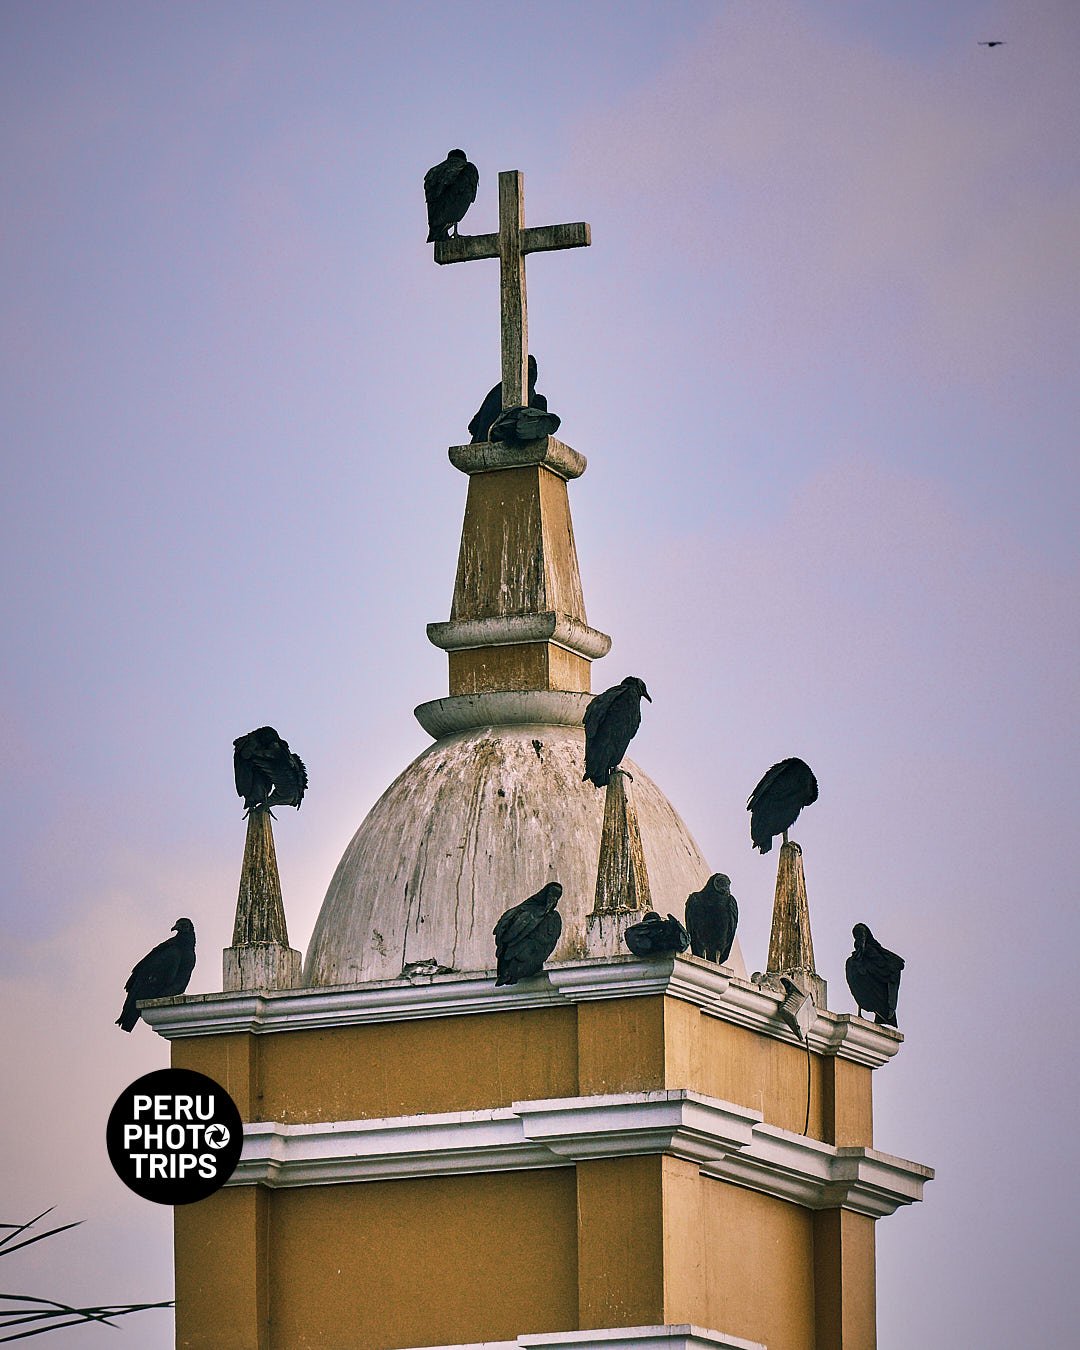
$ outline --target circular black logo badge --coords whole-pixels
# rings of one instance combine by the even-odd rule
[[[214,1080],[193,1070],[168,1068],[145,1075],[122,1091],[111,1111],[105,1134],[110,1161],[121,1180],[140,1197],[160,1204],[181,1205],[205,1199],[226,1183],[238,1163],[243,1141],[243,1129],[239,1111],[228,1093]]]

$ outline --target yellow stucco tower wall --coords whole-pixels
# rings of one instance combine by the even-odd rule
[[[900,1044],[897,1033],[822,1011],[811,1031],[809,1132],[805,1135],[808,1053],[778,1016],[778,998],[694,957],[648,962],[617,958],[560,965],[530,989],[495,989],[489,977],[447,975],[345,989],[203,996],[147,1010],[158,1030],[173,1038],[173,1064],[208,1074],[229,1089],[248,1124],[244,1158],[231,1184],[206,1201],[175,1211],[177,1346],[187,1348],[364,1350],[515,1342],[517,1337],[687,1326],[714,1329],[717,1345],[760,1344],[775,1350],[870,1350],[874,1345],[874,1218],[918,1197],[928,1170],[872,1150],[871,1074]]]

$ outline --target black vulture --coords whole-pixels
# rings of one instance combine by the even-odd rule
[[[585,769],[583,779],[590,780],[598,787],[605,787],[626,753],[629,743],[638,730],[641,720],[640,702],[642,697],[652,702],[643,680],[631,676],[593,698],[587,706],[583,720],[585,731]]]
[[[655,911],[649,910],[641,922],[627,927],[624,933],[625,942],[633,955],[641,957],[672,955],[685,951],[690,941],[689,935],[675,916],[669,914],[667,919],[662,919]]]
[[[237,794],[243,798],[246,810],[269,809],[276,805],[289,805],[299,808],[308,784],[306,768],[298,755],[292,752],[273,727],[265,726],[234,740],[234,771]]]
[[[866,925],[859,923],[853,927],[854,949],[846,963],[846,980],[861,1016],[864,1009],[874,1013],[876,1024],[896,1026],[896,1009],[900,979],[905,963],[903,958],[881,946]]]
[[[702,889],[688,896],[685,909],[686,928],[689,934],[691,950],[694,955],[722,964],[727,961],[733,944],[738,922],[738,905],[730,890],[730,879],[725,874],[717,873],[710,877]]]
[[[501,380],[486,395],[480,407],[468,425],[472,444],[489,440],[489,432],[503,410],[502,385]],[[531,354],[527,358],[528,376],[528,406],[546,413],[548,408],[546,396],[537,393],[535,389],[538,373],[537,362]]]
[[[496,985],[512,984],[540,973],[546,960],[555,949],[562,930],[562,919],[556,908],[563,889],[559,882],[550,882],[539,892],[504,912],[493,930],[496,948],[497,972]]]
[[[156,946],[135,965],[125,986],[127,996],[122,1012],[115,1024],[130,1033],[140,1016],[136,1005],[141,1000],[172,997],[183,993],[188,985],[195,963],[195,932],[190,918],[179,918],[173,926],[174,936]]]
[[[449,239],[450,226],[457,235],[457,226],[475,199],[478,185],[478,171],[461,149],[452,149],[444,161],[428,170],[424,178],[424,188],[427,205],[429,231],[427,242]]]
[[[783,833],[786,844],[788,830],[797,818],[802,808],[816,801],[818,796],[818,785],[815,777],[807,764],[799,758],[788,758],[771,767],[754,789],[747,802],[747,810],[751,812],[750,830],[753,846],[764,854],[771,850],[773,836]]]
[[[559,416],[536,407],[518,406],[502,411],[491,425],[487,438],[492,442],[518,445],[542,439],[555,433],[562,422]]]

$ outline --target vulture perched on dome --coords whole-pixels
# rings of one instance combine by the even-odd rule
[[[640,726],[641,719],[640,702],[642,698],[652,701],[644,683],[640,678],[631,676],[593,698],[586,708],[583,720],[585,731],[585,769],[583,779],[591,781],[598,787],[605,787],[625,755],[630,742]]]
[[[815,776],[806,763],[798,758],[788,758],[772,766],[753,790],[747,802],[747,810],[751,812],[750,829],[753,847],[764,853],[770,852],[774,835],[782,834],[787,843],[787,832],[798,816],[802,808],[815,802],[818,796],[818,786]]]
[[[496,985],[512,984],[540,973],[546,960],[554,950],[562,931],[562,919],[556,908],[563,889],[559,882],[550,882],[539,892],[506,911],[500,918],[493,931],[496,948],[497,972]]]
[[[675,916],[669,914],[666,919],[661,919],[657,911],[649,910],[641,922],[627,927],[624,933],[624,940],[631,953],[639,957],[674,955],[685,951],[690,942],[689,935]]]
[[[730,889],[730,879],[724,874],[717,873],[710,877],[702,889],[689,895],[685,909],[686,927],[689,935],[692,954],[722,964],[726,962],[732,949],[738,922],[738,905]]]

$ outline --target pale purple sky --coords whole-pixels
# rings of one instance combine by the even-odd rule
[[[818,961],[835,1009],[851,1010],[842,970],[855,920],[905,956],[900,1055],[876,1075],[876,1145],[938,1168],[924,1204],[878,1223],[880,1348],[1065,1346],[1080,1322],[1074,966],[1080,937],[1071,849],[1076,793],[1080,259],[1080,11],[1073,1],[606,4],[7,3],[0,10],[0,424],[4,440],[3,901],[0,950],[0,1219],[23,1219],[52,1203],[85,1227],[5,1261],[4,1286],[104,1301],[171,1296],[170,1214],[128,1194],[107,1166],[103,1121],[122,1086],[167,1060],[167,1045],[141,1025],[130,1038],[113,1028],[129,966],[186,913],[200,937],[192,993],[218,988],[242,855],[243,823],[231,781],[231,739],[269,720],[306,759],[310,797],[277,825],[277,843],[293,944],[305,947],[334,864],[382,788],[428,743],[410,709],[446,691],[445,657],[426,642],[424,624],[448,615],[466,482],[445,460],[498,371],[495,264],[437,269],[424,242],[423,171],[460,144],[482,175],[467,232],[495,228],[497,171],[522,168],[531,221],[590,220],[594,247],[529,261],[531,345],[563,438],[591,461],[570,492],[590,622],[615,638],[593,687],[640,673],[655,697],[633,748],[739,897],[747,965],[764,964],[775,862],[750,852],[744,800],[765,767],[791,753],[814,765],[822,796],[800,824]],[[51,1344],[170,1346],[169,1317],[150,1313],[121,1332],[89,1329]]]

